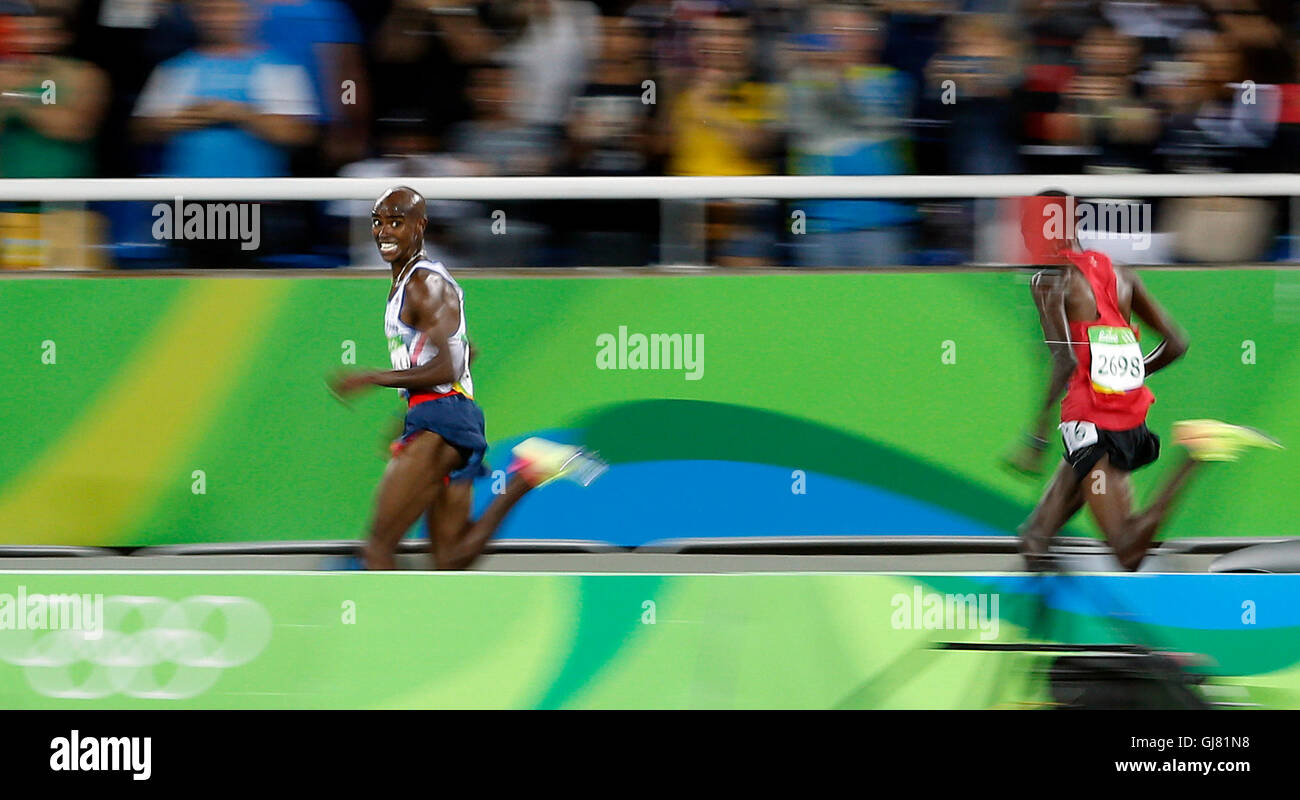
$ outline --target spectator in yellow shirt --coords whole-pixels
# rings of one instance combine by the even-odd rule
[[[780,95],[778,89],[752,78],[751,22],[741,14],[726,14],[697,20],[691,39],[695,60],[670,111],[669,172],[678,176],[734,176],[776,174],[780,153]],[[755,266],[774,262],[780,211],[770,201],[710,203],[708,234],[712,260],[723,266]]]

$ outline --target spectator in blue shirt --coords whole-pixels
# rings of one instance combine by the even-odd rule
[[[291,64],[259,47],[248,44],[256,13],[247,0],[197,0],[191,7],[200,42],[196,47],[159,65],[149,77],[134,111],[136,133],[144,140],[163,144],[161,175],[179,177],[267,177],[288,175],[290,150],[309,142],[313,134],[313,121],[318,112],[309,76],[301,66]]]

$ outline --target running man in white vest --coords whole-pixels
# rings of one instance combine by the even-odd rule
[[[426,513],[434,564],[439,569],[465,569],[482,551],[510,509],[532,488],[562,477],[587,485],[606,469],[604,463],[581,449],[533,437],[515,446],[510,481],[478,520],[470,520],[473,479],[488,473],[482,461],[487,449],[483,414],[474,400],[463,290],[442,264],[429,261],[422,250],[426,221],[424,199],[411,188],[391,188],[375,202],[372,212],[372,232],[381,257],[392,266],[392,280],[384,320],[393,370],[348,372],[332,381],[332,388],[341,398],[369,386],[396,387],[408,404],[404,434],[392,445],[393,456],[381,480],[363,558],[367,569],[393,569],[397,544],[422,515]]]

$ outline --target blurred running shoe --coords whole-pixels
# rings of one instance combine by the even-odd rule
[[[1191,458],[1202,461],[1237,461],[1242,450],[1251,447],[1282,449],[1283,445],[1271,436],[1252,428],[1230,424],[1215,420],[1203,419],[1176,422],[1173,426],[1173,442],[1188,449]]]
[[[535,486],[541,486],[558,479],[567,479],[585,487],[591,483],[608,469],[608,465],[596,454],[579,447],[561,444],[538,437],[531,437],[516,445],[512,451],[515,457],[510,469],[521,473],[523,477]]]

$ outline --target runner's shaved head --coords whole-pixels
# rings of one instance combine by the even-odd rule
[[[426,212],[426,204],[424,198],[416,190],[403,186],[399,186],[388,190],[378,198],[374,206],[374,214],[384,216],[396,216],[425,218]]]

